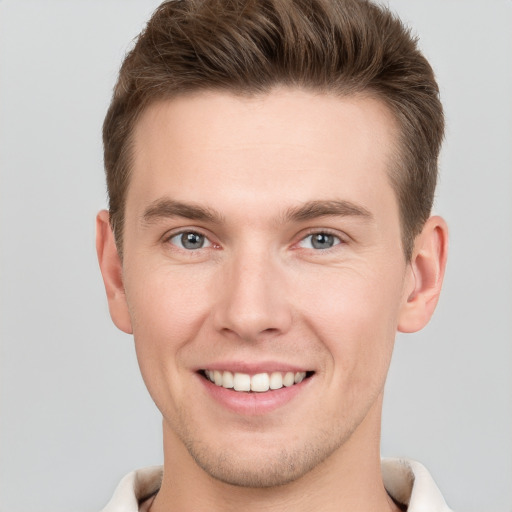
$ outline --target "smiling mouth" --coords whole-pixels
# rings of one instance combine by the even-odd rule
[[[312,376],[314,372],[310,371],[304,372],[282,372],[260,373],[252,375],[243,373],[205,369],[199,372],[202,376],[217,386],[239,392],[251,392],[262,393],[280,389],[284,387],[290,387],[300,383],[304,380]]]

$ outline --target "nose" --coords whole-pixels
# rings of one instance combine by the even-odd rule
[[[220,276],[221,282],[217,297],[214,314],[214,320],[216,329],[224,333],[230,333],[246,341],[252,341],[285,333],[290,328],[292,320],[292,313],[287,292],[285,272],[278,262],[273,259],[272,255],[252,252],[251,254],[239,254],[226,264]]]

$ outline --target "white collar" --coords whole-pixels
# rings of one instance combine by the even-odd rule
[[[384,458],[381,462],[381,469],[384,485],[389,495],[393,497],[396,501],[407,506],[407,512],[451,512],[433,479],[426,468],[419,462],[407,459],[389,458]]]

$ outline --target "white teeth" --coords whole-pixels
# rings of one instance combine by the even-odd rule
[[[214,372],[214,383],[218,386],[222,386],[223,379],[223,375],[220,371],[216,370]]]
[[[297,384],[303,381],[306,375],[306,372],[296,372],[294,378],[294,382]]]
[[[233,373],[229,371],[209,370],[205,370],[205,374],[209,380],[219,387],[232,388],[236,391],[241,391],[266,392],[270,389],[274,391],[283,387],[289,387],[298,384],[304,380],[306,376],[306,372],[285,372],[260,373],[252,376],[242,373]]]
[[[232,373],[228,371],[224,371],[226,372],[223,372],[222,385],[225,388],[233,388],[234,386],[234,377]]]
[[[269,375],[266,373],[260,373],[252,376],[251,381],[251,391],[260,392],[265,392],[269,390]]]
[[[234,389],[237,391],[250,391],[251,387],[251,379],[250,375],[246,374],[239,373],[235,373],[233,383],[234,381]]]
[[[271,390],[279,389],[283,387],[283,378],[281,373],[279,372],[274,372],[270,375],[270,379],[269,386]]]
[[[284,377],[283,380],[283,384],[285,387],[289,387],[293,385],[295,382],[295,376],[293,372],[287,372]]]

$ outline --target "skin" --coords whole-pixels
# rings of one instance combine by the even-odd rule
[[[123,262],[119,258],[105,210],[98,215],[98,254],[113,320],[121,330],[134,335],[138,359],[147,388],[163,415],[164,451],[164,480],[151,510],[240,510],[335,510],[368,511],[398,509],[384,490],[380,473],[379,443],[383,389],[397,330],[412,332],[422,328],[431,317],[439,295],[446,261],[447,229],[441,217],[431,217],[416,240],[411,262],[404,259],[397,201],[387,173],[396,146],[397,126],[391,114],[380,101],[367,97],[344,98],[292,89],[276,89],[265,95],[241,98],[224,92],[202,92],[151,105],[135,126],[133,173],[127,195]],[[312,372],[292,399],[269,411],[236,412],[213,399],[197,369],[248,363],[263,368],[271,362]],[[181,246],[182,232],[204,235],[205,246],[191,250]],[[330,234],[328,248],[312,246],[312,234]],[[209,215],[200,216],[190,206],[203,208]]]

